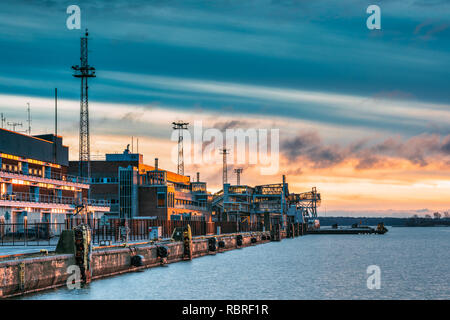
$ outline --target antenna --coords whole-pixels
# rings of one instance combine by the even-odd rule
[[[55,164],[57,160],[57,148],[56,144],[57,136],[57,88],[55,88],[55,134],[53,140],[54,138],[53,145],[53,160]]]
[[[1,113],[1,126],[3,129],[6,121],[6,118],[5,118],[3,113]]]
[[[239,187],[240,183],[240,176],[243,171],[243,168],[237,168],[235,169],[234,170],[235,174],[236,172],[237,178],[237,184]]]
[[[174,130],[178,130],[179,134],[178,139],[178,164],[177,173],[180,175],[184,175],[184,165],[183,144],[183,130],[188,130],[187,125],[188,127],[189,123],[181,121],[177,121],[179,122],[172,122],[173,128]]]
[[[220,152],[223,156],[223,184],[226,184],[227,182],[227,154],[229,154],[228,148],[227,150],[225,146],[224,148],[220,150]]]
[[[31,116],[30,103],[27,103],[27,107],[28,119],[27,118],[28,126],[28,134],[31,135]]]
[[[81,79],[80,113],[80,131],[79,154],[79,176],[90,178],[90,145],[89,122],[88,93],[88,78],[96,77],[95,72],[95,68],[88,65],[88,31],[86,28],[85,36],[81,37],[80,48],[80,65],[71,66],[74,71],[73,76]]]
[[[58,133],[57,122],[57,88],[55,88],[55,135],[56,137]]]
[[[16,126],[21,126],[22,128],[22,123],[20,122],[21,123],[17,122],[8,122],[7,124],[12,127],[12,131],[16,131]]]

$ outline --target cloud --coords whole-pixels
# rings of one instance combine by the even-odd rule
[[[301,133],[292,139],[285,140],[281,145],[281,150],[293,163],[299,156],[303,156],[313,163],[315,168],[322,168],[331,167],[340,163],[346,158],[344,151],[338,145],[324,145],[318,133],[314,131]]]
[[[445,138],[442,144],[441,149],[443,153],[450,155],[450,137],[446,137],[448,138]]]
[[[415,27],[414,34],[420,37],[420,38],[424,40],[428,40],[433,39],[435,35],[445,31],[450,28],[450,23],[430,20],[426,20]]]
[[[308,131],[306,132],[299,132],[295,137],[286,139],[281,142],[281,151],[291,164],[302,162],[298,159],[304,159],[308,161],[313,168],[331,168],[340,164],[348,160],[356,160],[354,167],[357,170],[364,170],[384,168],[393,165],[391,160],[396,159],[406,160],[410,163],[419,167],[424,167],[432,162],[439,161],[443,161],[448,164],[450,152],[450,135],[442,137],[436,134],[422,134],[405,140],[398,137],[389,137],[378,143],[369,141],[368,139],[358,140],[349,144],[348,146],[343,146],[336,144],[327,144],[321,138],[318,132],[314,131]]]
[[[372,153],[376,154],[402,158],[407,160],[414,164],[425,166],[428,164],[428,159],[434,156],[445,156],[445,152],[446,145],[441,142],[450,138],[450,135],[442,138],[436,134],[423,134],[412,137],[406,141],[402,141],[392,137],[385,140],[381,143],[377,144],[369,149]]]
[[[201,79],[181,77],[170,77],[110,71],[103,71],[102,77],[115,82],[121,86],[136,86],[150,90],[160,90],[190,96],[195,96],[197,101],[210,101],[204,106],[210,110],[219,108],[228,113],[276,115],[280,117],[302,119],[323,123],[347,126],[382,129],[399,132],[400,131],[416,134],[420,131],[429,130],[431,126],[435,127],[448,128],[450,124],[450,112],[447,104],[428,103],[409,99],[413,96],[406,92],[396,90],[383,92],[370,96],[366,96],[346,94],[340,94],[332,92],[295,89],[277,86],[268,86],[234,82],[212,81],[208,79]],[[232,99],[227,109],[217,99],[227,100]]]
[[[248,128],[249,124],[247,121],[239,120],[228,120],[230,121],[221,122],[217,122],[212,125],[212,127],[221,130],[219,131],[224,131],[227,129],[244,128]]]
[[[380,157],[375,156],[368,154],[360,159],[355,167],[355,169],[359,170],[370,169],[375,167],[379,167],[382,162],[380,158]]]

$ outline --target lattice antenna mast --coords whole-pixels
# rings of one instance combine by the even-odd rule
[[[4,128],[6,122],[6,118],[5,118],[3,113],[1,113],[1,128]]]
[[[220,150],[220,152],[223,156],[223,184],[226,184],[227,182],[227,154],[229,154],[228,148],[227,150],[225,146],[224,148]]]
[[[79,151],[79,176],[90,178],[90,145],[89,122],[88,93],[88,78],[96,77],[95,72],[95,68],[88,65],[88,31],[86,28],[85,36],[81,37],[80,48],[80,65],[71,66],[74,71],[73,76],[81,79],[80,111],[80,128]]]
[[[184,175],[184,164],[183,143],[183,130],[187,130],[188,128],[189,123],[186,123],[182,121],[177,121],[179,122],[172,122],[173,128],[174,130],[178,130],[179,135],[178,136],[178,160],[177,173],[180,175]]]
[[[243,173],[243,168],[237,168],[235,169],[234,170],[235,174],[236,172],[237,183],[238,187],[240,184],[240,178],[242,171]]]
[[[28,134],[31,135],[31,122],[32,122],[31,118],[31,114],[30,103],[27,103],[27,112],[28,116],[27,120],[28,124]]]

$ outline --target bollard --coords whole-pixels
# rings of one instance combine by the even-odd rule
[[[25,290],[25,264],[23,261],[19,266],[19,273],[20,289],[23,293]]]
[[[184,249],[183,256],[183,260],[192,260],[192,234],[191,229],[189,223],[185,228],[183,234],[183,245]]]
[[[273,230],[272,228],[272,232],[271,237],[272,241],[281,241],[281,225],[279,224],[275,224]]]
[[[89,283],[91,280],[91,270],[90,266],[92,246],[91,231],[88,225],[82,225],[78,226],[74,228],[75,248],[75,260],[81,272],[81,276],[83,283]]]
[[[236,236],[236,245],[238,246],[242,246],[243,240],[242,234],[241,236],[240,234]]]

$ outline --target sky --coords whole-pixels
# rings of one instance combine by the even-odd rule
[[[271,175],[262,174],[258,163],[228,164],[229,180],[235,181],[234,168],[244,167],[241,183],[251,185],[281,182],[282,176],[286,174],[290,192],[303,192],[317,186],[323,199],[319,214],[329,215],[406,216],[450,209],[450,2],[439,0],[340,1],[268,0],[238,0],[54,1],[19,1],[0,2],[0,110],[9,122],[23,122],[16,130],[27,130],[27,103],[31,104],[32,134],[53,133],[53,88],[58,87],[58,132],[70,148],[70,159],[78,159],[78,134],[80,82],[72,76],[71,66],[79,63],[79,44],[85,28],[89,29],[89,63],[96,68],[97,77],[89,83],[91,150],[94,159],[108,152],[122,152],[133,136],[146,163],[152,164],[155,157],[159,158],[160,167],[176,172],[175,142],[171,122],[182,120],[190,123],[192,134],[194,121],[202,121],[203,128],[228,129],[279,129],[279,170]],[[198,170],[212,192],[221,189],[222,174],[221,155],[215,152],[216,163],[186,163],[185,173],[194,177]],[[381,30],[369,30],[366,25],[368,5],[377,4],[381,10]],[[67,7],[74,4],[81,8],[81,30],[66,28]]]

